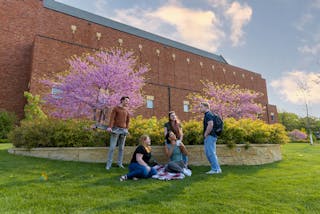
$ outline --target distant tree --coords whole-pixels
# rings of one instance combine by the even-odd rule
[[[24,107],[24,110],[25,116],[24,120],[35,121],[33,120],[38,120],[47,119],[47,115],[42,111],[41,107],[43,104],[43,100],[41,100],[39,95],[33,95],[29,92],[25,91],[24,93],[24,97],[27,99],[27,103]]]
[[[309,122],[309,127],[311,132],[313,133],[319,131],[320,131],[320,122],[319,118],[314,117],[312,116],[307,117],[309,118],[305,117],[301,117],[299,121],[300,121],[300,127],[305,127],[305,123],[306,124],[308,120]]]
[[[306,125],[308,119],[309,121],[310,130],[313,132],[320,131],[320,119],[316,117],[312,116],[306,117],[299,117],[297,114],[288,112],[280,112],[278,113],[279,117],[279,123],[280,123],[285,126],[287,131],[293,131],[294,129],[301,130],[306,128]]]
[[[125,51],[120,48],[114,48],[109,50],[104,50],[98,51],[92,54],[86,54],[81,57],[75,56],[68,61],[70,66],[67,72],[59,73],[56,79],[43,81],[43,83],[53,89],[55,93],[47,94],[44,98],[47,104],[54,108],[52,115],[61,118],[69,118],[89,116],[93,114],[95,116],[97,109],[106,114],[113,107],[119,104],[119,101],[122,96],[130,96],[130,110],[132,111],[143,104],[142,88],[144,85],[144,79],[143,75],[149,70],[148,66],[140,64],[132,51]]]
[[[219,115],[224,118],[231,117],[236,119],[245,118],[249,118],[256,119],[259,114],[263,113],[263,106],[255,101],[262,96],[262,93],[256,92],[252,90],[246,89],[241,89],[239,85],[226,85],[224,84],[220,85],[208,81],[204,82],[203,80],[204,89],[202,94],[198,93],[193,93],[187,96],[192,102],[192,107],[191,111],[195,112],[198,111],[199,103],[203,101],[208,101],[210,104],[211,110]]]
[[[279,123],[280,123],[285,126],[287,131],[294,131],[292,130],[297,129],[299,130],[303,127],[305,127],[304,123],[302,126],[299,116],[297,114],[286,112],[280,112],[279,114],[278,112]]]

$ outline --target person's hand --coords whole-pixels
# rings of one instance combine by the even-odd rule
[[[182,142],[180,141],[182,140],[177,140],[176,143],[177,146],[180,146]]]
[[[146,166],[148,173],[151,171],[151,167],[150,166]]]
[[[113,129],[109,127],[105,130],[108,132],[111,132],[112,130]]]

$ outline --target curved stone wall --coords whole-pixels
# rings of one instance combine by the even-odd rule
[[[245,145],[238,144],[233,148],[229,148],[225,145],[217,145],[217,154],[221,165],[258,165],[275,162],[282,159],[281,152],[281,148],[279,144],[255,144],[251,145],[246,150]],[[52,148],[49,147],[45,148],[35,148],[31,149],[23,148],[12,148],[8,150],[9,153],[19,155],[29,156],[59,160],[102,163],[106,162],[106,158],[108,150],[108,147],[82,147],[78,148],[74,147],[56,147]],[[187,148],[189,152],[189,165],[209,165],[204,152],[202,145],[188,145]],[[158,163],[166,163],[167,160],[164,154],[164,148],[161,146],[153,146],[152,149],[153,154]],[[124,163],[129,163],[131,159],[133,152],[136,147],[125,146]],[[114,160],[116,160],[117,154],[117,148],[114,153]]]

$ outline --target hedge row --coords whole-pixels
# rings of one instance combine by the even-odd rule
[[[70,120],[66,121],[49,119],[51,120],[24,121],[9,134],[9,141],[13,143],[16,147],[71,147],[94,146],[101,146],[108,145],[109,141],[109,134],[105,131],[91,129],[92,122],[88,121],[82,121]],[[269,125],[259,120],[244,119],[238,120],[228,118],[224,121],[225,125],[223,134],[218,139],[218,144],[226,144],[230,146],[237,144],[282,144],[290,142],[283,125],[279,124]],[[139,137],[143,134],[149,134],[153,145],[163,145],[164,139],[163,126],[167,119],[165,118],[159,120],[154,117],[147,119],[140,116],[132,119],[130,124],[129,135],[126,141],[126,145],[134,146],[138,144]],[[202,121],[190,120],[182,124],[184,135],[184,143],[187,145],[195,145],[203,143],[202,131],[203,133]]]

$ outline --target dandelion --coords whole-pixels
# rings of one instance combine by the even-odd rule
[[[42,172],[42,173],[40,177],[40,181],[47,181],[48,179],[48,174],[47,176],[46,172]]]

